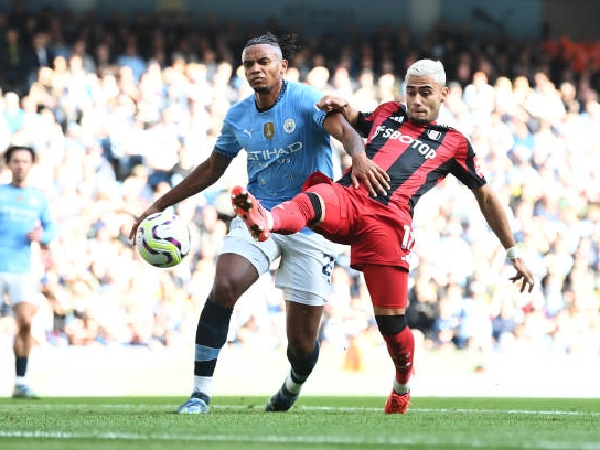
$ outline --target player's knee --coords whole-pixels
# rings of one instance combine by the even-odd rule
[[[406,317],[403,313],[399,315],[375,315],[375,319],[379,330],[382,335],[395,335],[399,333],[407,327]]]
[[[32,324],[32,320],[28,318],[24,318],[18,321],[17,322],[17,331],[19,335],[27,335],[31,334]]]
[[[212,289],[209,295],[210,299],[217,305],[224,308],[232,308],[235,304],[242,293],[233,279],[229,276],[215,276]]]

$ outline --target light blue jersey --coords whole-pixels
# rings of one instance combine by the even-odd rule
[[[43,226],[43,231],[41,240],[42,244],[47,244],[55,237],[55,226],[52,220],[48,201],[42,191],[31,187],[18,188],[10,184],[0,185],[0,272],[15,274],[26,274],[31,272],[31,243],[26,235],[39,223]]]
[[[273,107],[261,112],[256,108],[254,94],[232,106],[225,117],[221,133],[215,144],[215,152],[231,159],[236,156],[243,147],[247,153],[248,190],[269,209],[282,202],[289,200],[300,192],[303,184],[311,173],[319,171],[332,178],[333,174],[332,151],[330,135],[322,128],[326,113],[315,106],[324,94],[313,87],[299,83],[284,81],[284,85],[277,101]]]

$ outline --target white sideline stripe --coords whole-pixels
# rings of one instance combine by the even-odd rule
[[[7,431],[0,431],[0,438],[71,439],[129,440],[136,441],[162,440],[167,441],[177,440],[207,442],[243,442],[266,443],[343,444],[358,444],[367,445],[371,444],[384,445],[445,445],[452,444],[467,448],[484,448],[497,442],[485,442],[479,439],[469,441],[461,439],[436,439],[429,436],[422,439],[404,438],[396,438],[367,440],[358,438],[335,436],[297,436],[293,437],[267,436],[198,435],[158,434],[143,435],[136,433],[109,432],[93,433],[88,433],[53,431],[23,431],[19,430]],[[570,450],[598,450],[598,442],[566,442],[533,440],[520,443],[503,442],[504,447],[519,449]]]
[[[521,415],[577,416],[600,416],[600,412],[571,411],[561,410],[537,410],[515,409],[506,410],[496,409],[441,408],[418,408],[410,407],[409,413],[446,413],[450,412],[455,413],[473,414],[477,413],[494,414]],[[170,410],[171,408],[167,405],[135,404],[128,405],[118,404],[70,404],[52,405],[48,404],[40,405],[30,404],[25,407],[29,410],[75,409],[86,408],[94,409],[133,410],[141,409],[158,410]],[[383,410],[383,407],[340,407],[318,406],[297,406],[293,409],[311,411],[336,411],[353,412],[370,411],[375,412]],[[254,409],[263,410],[263,405],[248,406],[236,405],[213,405],[210,409],[223,410],[250,410]],[[0,405],[0,412],[13,410],[13,405]],[[175,411],[175,406],[171,409]]]
[[[600,416],[600,412],[567,411],[561,410],[533,410],[513,409],[509,410],[491,409],[477,409],[455,408],[416,408],[410,407],[409,412],[418,412],[433,413],[437,412],[444,413],[450,412],[455,413],[463,413],[467,414],[480,413],[486,413],[525,415],[555,415],[578,416]],[[355,408],[318,406],[314,407],[310,406],[297,406],[296,409],[317,410],[328,410],[353,411],[379,411],[384,408]]]

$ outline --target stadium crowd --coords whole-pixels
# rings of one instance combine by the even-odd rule
[[[144,211],[151,201],[180,180],[211,152],[227,107],[250,93],[236,57],[247,38],[265,30],[284,33],[275,21],[263,25],[219,24],[208,15],[200,24],[163,22],[144,12],[127,21],[117,14],[103,22],[92,12],[81,18],[47,8],[35,14],[16,1],[13,10],[0,12],[0,148],[16,142],[32,145],[40,156],[30,181],[49,195],[60,233],[48,258],[36,266],[47,302],[37,319],[36,337],[41,345],[143,345],[152,347],[191,345],[196,322],[211,285],[215,256],[233,215],[228,190],[245,179],[244,160],[235,161],[224,177],[206,192],[180,203],[175,210],[190,223],[193,252],[173,270],[158,270],[143,262],[127,238],[134,215]],[[504,35],[474,39],[468,28],[441,24],[419,40],[408,30],[382,26],[373,37],[351,29],[344,40],[331,35],[305,37],[302,51],[293,58],[287,76],[346,97],[356,109],[368,110],[389,99],[402,100],[404,68],[421,56],[441,59],[446,66],[451,94],[442,112],[443,122],[456,127],[470,136],[489,184],[505,199],[513,228],[540,286],[531,294],[521,293],[509,280],[513,270],[505,259],[505,252],[478,213],[473,196],[450,177],[421,200],[414,216],[418,236],[412,264],[408,318],[424,349],[600,355],[600,170],[595,166],[600,154],[597,131],[600,127],[600,62],[595,45],[548,39],[515,41]],[[339,258],[333,277],[333,291],[322,326],[323,344],[348,349],[348,370],[360,370],[360,352],[381,344],[361,274],[349,268],[347,253]],[[236,304],[228,343],[264,349],[285,349],[283,301],[270,276],[265,276]],[[7,337],[12,331],[10,311],[3,307],[0,330]],[[338,177],[349,162],[339,144],[336,148]],[[0,183],[7,180],[6,168],[0,165]]]

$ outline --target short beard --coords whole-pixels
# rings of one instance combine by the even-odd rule
[[[428,120],[420,119],[411,118],[411,121],[416,124],[419,125],[426,125],[430,123],[432,121]]]
[[[258,94],[267,94],[269,93],[271,89],[268,87],[257,87],[259,88],[254,88],[255,93]]]

